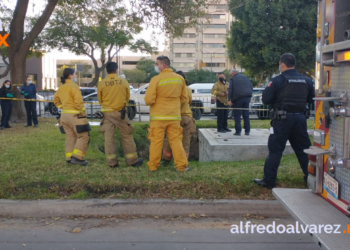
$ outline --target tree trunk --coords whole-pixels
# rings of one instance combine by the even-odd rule
[[[10,66],[11,83],[15,86],[13,89],[14,94],[15,98],[19,98],[24,99],[23,95],[20,95],[20,90],[19,90],[25,81],[26,77],[26,60],[27,54],[23,52],[15,53],[11,53],[9,50],[9,59],[11,63]],[[13,109],[12,113],[11,120],[17,122],[22,121],[26,118],[26,114],[24,106],[24,101],[14,101],[13,105]]]
[[[95,76],[93,80],[87,85],[90,87],[96,87],[99,81],[100,73],[101,73],[101,69],[97,67],[95,67]]]
[[[10,64],[11,83],[16,86],[14,89],[14,94],[15,98],[24,98],[20,94],[19,88],[24,83],[26,76],[26,59],[31,46],[34,40],[40,33],[49,19],[54,9],[58,2],[58,0],[48,0],[45,8],[42,12],[41,15],[28,34],[25,35],[24,30],[26,13],[28,8],[29,0],[18,0],[13,14],[13,18],[10,25],[10,34],[8,40],[9,47],[8,48],[8,56]],[[12,116],[12,120],[17,121],[21,121],[26,117],[24,105],[24,101],[14,101]]]

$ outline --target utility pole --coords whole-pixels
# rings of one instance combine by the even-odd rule
[[[211,83],[213,81],[212,77],[213,73],[212,68],[212,57],[213,53],[211,53]]]

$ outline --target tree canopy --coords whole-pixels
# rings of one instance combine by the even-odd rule
[[[122,0],[110,0],[106,1],[90,0],[84,0],[90,3],[86,6],[72,6],[67,3],[57,7],[55,12],[44,35],[48,47],[61,49],[66,48],[78,55],[86,55],[91,58],[95,69],[95,77],[90,85],[96,85],[101,73],[105,68],[107,63],[111,61],[120,49],[127,47],[133,50],[140,50],[144,52],[151,52],[156,49],[142,39],[134,41],[134,35],[142,31],[141,27],[142,19],[133,13],[129,13]],[[100,57],[101,65],[97,64]]]
[[[137,69],[145,72],[146,74],[146,76],[144,80],[144,83],[146,83],[150,82],[151,78],[157,75],[158,74],[155,70],[154,68],[155,64],[155,61],[151,60],[153,59],[141,58],[141,60],[137,63],[136,67]]]
[[[14,84],[19,84],[25,80],[26,72],[26,58],[34,42],[42,31],[58,5],[62,9],[67,6],[66,10],[75,9],[78,20],[82,20],[78,14],[83,14],[86,18],[82,21],[86,25],[96,23],[89,28],[93,29],[107,22],[108,16],[104,21],[102,17],[104,13],[100,13],[101,19],[96,19],[97,15],[89,16],[94,7],[100,5],[109,5],[113,7],[113,0],[95,0],[95,4],[91,5],[91,0],[49,0],[43,1],[42,7],[37,1],[32,0],[33,8],[42,8],[35,22],[26,34],[25,29],[25,23],[28,18],[27,12],[30,0],[18,0],[13,12],[10,22],[6,25],[8,29],[9,36],[7,40],[10,46],[6,48],[7,53],[2,53],[1,57],[7,57],[12,80]],[[120,21],[128,26],[134,21],[149,27],[157,27],[175,36],[180,36],[183,32],[185,28],[192,27],[198,24],[198,17],[203,17],[205,14],[207,0],[126,0],[124,1],[132,12],[128,20],[123,19]],[[13,118],[24,118],[24,107],[17,101],[14,106]],[[144,46],[145,51],[151,49],[145,41],[140,40],[135,42],[131,49],[135,49]],[[59,28],[63,31],[68,31],[77,26],[62,22]],[[104,34],[113,32],[109,29],[103,29],[99,30],[95,30],[95,34],[106,35]],[[6,7],[4,3],[0,1],[0,12]],[[15,89],[15,96],[19,98],[19,93]],[[77,24],[77,20],[71,19],[73,24]],[[104,60],[107,53],[100,59]],[[77,41],[79,40],[72,37],[70,38]],[[110,51],[109,50],[106,44],[106,51]],[[88,31],[82,30],[83,34]],[[104,47],[103,41],[100,46]],[[84,9],[85,13],[79,11]],[[214,2],[218,0],[208,0]],[[122,14],[117,11],[117,15]],[[83,46],[90,46],[91,45],[86,44]],[[97,20],[102,22],[101,24]]]
[[[147,76],[145,71],[143,70],[136,69],[133,69],[129,70],[123,70],[123,74],[124,74],[126,79],[129,83],[136,84],[137,84],[137,86],[142,83],[145,83],[146,76]]]
[[[232,23],[229,36],[227,40],[227,46],[230,59],[245,69],[247,74],[252,77],[261,76],[261,78],[272,75],[278,71],[279,61],[280,56],[285,53],[290,53],[294,54],[297,60],[297,67],[301,72],[308,73],[313,72],[315,61],[315,30],[317,25],[316,18],[317,1],[311,0],[253,0],[230,0],[229,7],[232,15],[237,19]]]
[[[186,80],[188,80],[191,84],[194,83],[213,83],[217,81],[217,76],[215,73],[208,70],[200,69],[201,70],[196,69],[192,69],[194,70],[191,70],[185,74],[186,76]]]

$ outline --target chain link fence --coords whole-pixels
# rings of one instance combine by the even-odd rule
[[[193,95],[191,106],[193,116],[196,120],[200,120],[205,115],[210,115],[215,116],[218,109],[216,106],[216,100],[214,96],[208,95]],[[55,92],[51,91],[39,91],[37,94],[37,104],[36,104],[38,116],[49,118],[55,118],[59,114],[59,110],[53,103],[53,97]],[[149,115],[149,106],[146,106],[143,99],[139,98],[139,99],[130,100],[127,109],[128,116],[130,120],[147,121],[149,120],[144,117]],[[266,105],[261,102],[261,95],[257,96],[253,96],[250,105],[249,111],[251,119],[269,119],[269,111],[272,107],[270,105]],[[96,119],[94,114],[102,108],[98,102],[97,95],[89,95],[84,97],[84,105],[88,119]],[[228,119],[233,119],[233,109],[229,108],[228,115]],[[314,104],[309,105],[312,117],[314,114]]]

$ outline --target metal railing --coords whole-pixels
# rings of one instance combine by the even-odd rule
[[[194,118],[198,120],[202,118],[200,117],[205,114],[216,114],[216,112],[219,108],[216,107],[216,102],[213,97],[193,96],[191,107]],[[52,101],[53,97],[53,93],[49,92],[39,92],[40,98],[37,96],[36,106],[38,115],[42,117],[55,118],[58,114],[58,109],[54,105]],[[148,121],[147,117],[148,113],[149,108],[139,102],[135,102],[137,104],[129,105],[128,109],[128,115],[130,119],[137,119],[137,117],[139,121]],[[251,119],[257,118],[262,119],[269,119],[269,110],[272,108],[268,105],[265,105],[261,103],[251,103],[249,110],[250,115]],[[100,111],[101,107],[97,102],[85,102],[84,104],[86,111],[88,119],[97,119],[94,115],[97,111]],[[233,109],[229,107],[228,117],[233,119]],[[311,117],[314,115],[314,104],[310,104]],[[142,106],[144,107],[143,111],[146,111],[142,114],[140,111]],[[19,101],[23,101],[23,99],[16,99]]]

